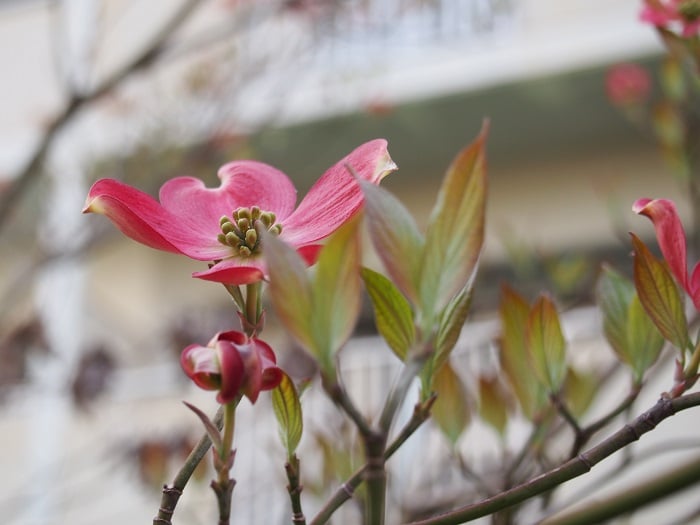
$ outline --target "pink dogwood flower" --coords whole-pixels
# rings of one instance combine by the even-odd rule
[[[184,349],[181,355],[181,365],[187,376],[203,389],[218,391],[217,401],[222,404],[230,402],[243,394],[254,404],[257,399],[260,391],[269,390],[278,386],[282,378],[282,371],[277,367],[275,354],[268,344],[256,338],[249,338],[241,332],[231,331],[219,333],[205,346],[193,344]]]
[[[644,198],[636,201],[633,206],[634,212],[648,217],[653,223],[661,252],[672,274],[693,301],[696,309],[700,310],[700,263],[696,264],[691,274],[688,274],[687,261],[686,235],[682,224],[673,201],[665,199],[653,199]]]
[[[363,144],[326,171],[296,208],[296,189],[287,176],[272,166],[256,161],[235,161],[221,167],[217,172],[222,184],[216,188],[207,188],[201,180],[191,177],[177,177],[165,183],[159,191],[159,202],[144,192],[113,179],[98,180],[89,191],[83,213],[91,212],[105,215],[126,235],[136,241],[156,249],[184,255],[196,260],[213,262],[210,268],[193,274],[197,278],[233,285],[251,284],[265,278],[265,267],[260,241],[263,229],[270,231],[297,249],[309,265],[314,263],[320,249],[319,241],[330,235],[355,214],[363,203],[363,194],[354,176],[377,184],[396,167],[388,154],[386,140],[378,139]]]
[[[685,37],[689,37],[696,36],[700,27],[700,0],[645,0],[644,5],[640,13],[640,19],[651,24],[661,28],[670,29],[675,26],[679,26],[681,34]]]

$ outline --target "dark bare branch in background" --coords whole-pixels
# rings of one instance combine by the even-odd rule
[[[47,127],[26,164],[12,181],[9,186],[0,196],[0,233],[6,224],[7,220],[24,193],[40,177],[46,156],[59,133],[75,116],[80,109],[110,92],[132,75],[151,66],[162,54],[167,47],[172,36],[189,18],[196,8],[201,4],[203,0],[186,0],[153,36],[144,49],[95,88],[87,93],[72,92],[62,110]]]

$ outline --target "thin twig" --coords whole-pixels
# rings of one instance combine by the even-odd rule
[[[163,488],[160,507],[157,515],[153,520],[153,525],[172,525],[171,520],[177,503],[194,471],[212,445],[209,435],[205,433],[194,448],[177,474],[171,486],[165,485]],[[223,425],[223,407],[220,407],[215,416],[213,421],[217,428],[221,429]]]
[[[359,469],[338,488],[331,498],[327,501],[325,505],[311,521],[309,525],[320,525],[325,524],[339,507],[353,496],[355,490],[364,480],[366,465]],[[423,403],[416,404],[412,416],[393,441],[389,444],[384,453],[384,458],[386,462],[406,441],[430,416],[431,409],[436,399],[436,395],[434,394]]]

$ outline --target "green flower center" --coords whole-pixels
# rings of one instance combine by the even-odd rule
[[[681,2],[678,8],[679,14],[687,21],[696,21],[700,16],[700,1],[696,0],[686,0]]]
[[[221,233],[216,237],[219,242],[234,249],[241,257],[249,257],[259,252],[260,239],[264,230],[268,231],[274,235],[279,235],[282,230],[282,225],[276,222],[275,213],[263,211],[256,205],[250,208],[242,207],[232,211],[231,217],[225,216],[221,217],[220,222]]]

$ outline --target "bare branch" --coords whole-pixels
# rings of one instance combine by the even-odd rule
[[[9,187],[0,196],[0,233],[7,222],[8,218],[23,195],[35,180],[40,177],[46,156],[57,135],[82,107],[113,90],[125,79],[135,73],[150,66],[163,52],[171,36],[189,17],[202,0],[186,0],[172,16],[154,35],[148,45],[130,61],[116,71],[92,91],[85,94],[72,93],[63,109],[48,126],[25,166],[13,180]]]

